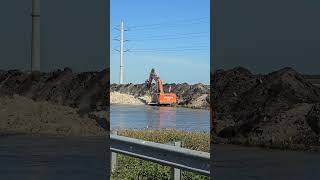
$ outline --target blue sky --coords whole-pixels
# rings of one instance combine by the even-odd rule
[[[119,83],[119,53],[113,49],[119,49],[119,42],[113,39],[119,39],[119,33],[115,28],[119,27],[122,18],[124,22],[125,28],[129,30],[124,33],[124,39],[129,41],[125,42],[124,49],[130,51],[124,53],[124,79],[125,83],[142,83],[148,78],[151,68],[155,68],[164,83],[179,83],[186,82],[191,84],[200,83],[198,82],[209,84],[210,62],[210,1],[206,0],[197,1],[193,0],[138,0],[134,1],[130,0],[111,0],[110,24],[111,30],[111,40],[110,44],[111,52],[110,62],[111,72],[111,83]]]

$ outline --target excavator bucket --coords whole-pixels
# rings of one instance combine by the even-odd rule
[[[175,104],[176,102],[176,94],[172,93],[160,93],[159,96],[159,104],[166,105]]]

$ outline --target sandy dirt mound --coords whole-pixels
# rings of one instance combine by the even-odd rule
[[[139,105],[143,105],[144,103],[142,101],[135,97],[131,95],[127,94],[125,94],[117,92],[111,92],[110,95],[110,104],[122,104]]]
[[[96,120],[86,117],[80,117],[76,109],[66,106],[54,105],[48,102],[36,102],[28,98],[15,95],[11,97],[0,97],[0,133],[15,133],[38,134],[58,135],[65,136],[103,136],[107,134],[103,127]]]

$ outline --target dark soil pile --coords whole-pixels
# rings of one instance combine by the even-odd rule
[[[320,115],[319,109],[320,95],[320,89],[309,82],[300,74],[290,68],[285,68],[275,72],[265,75],[255,75],[243,68],[240,67],[225,71],[219,70],[212,75],[214,80],[213,87],[212,102],[215,108],[216,116],[215,125],[213,131],[219,141],[222,139],[229,143],[235,143],[252,145],[273,146],[286,148],[287,147],[294,148],[293,146],[303,145],[307,146],[320,145],[319,139]]]
[[[109,91],[108,70],[104,70],[100,72],[95,72],[73,73],[70,68],[66,68],[63,70],[58,70],[53,72],[34,74],[23,72],[18,70],[0,71],[0,96],[12,95],[17,94],[23,96],[29,97],[37,101],[47,101],[62,105],[80,109],[80,112],[87,112],[106,109],[106,105],[109,100],[107,95]]]

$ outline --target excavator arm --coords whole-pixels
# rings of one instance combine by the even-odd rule
[[[163,85],[162,81],[158,75],[156,74],[155,69],[152,69],[149,76],[149,79],[146,80],[146,85],[148,90],[149,89],[151,88],[152,81],[155,80],[157,87],[157,91],[158,93],[162,93],[164,92],[163,89]]]
[[[156,74],[155,69],[152,69],[149,76],[149,79],[146,80],[146,85],[147,89],[150,89],[151,87],[152,81],[155,80],[156,84],[156,93],[153,92],[152,97],[153,101],[155,101],[151,104],[156,104],[160,105],[163,104],[169,105],[167,104],[172,104],[176,103],[176,95],[173,93],[171,93],[171,86],[169,89],[169,93],[166,93],[164,92],[163,83],[159,76]]]

